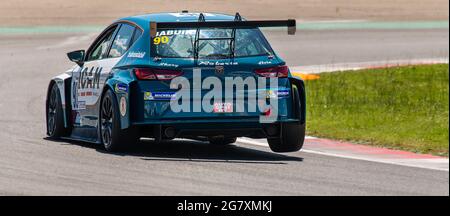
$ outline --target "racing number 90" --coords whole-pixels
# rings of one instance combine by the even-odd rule
[[[153,43],[156,45],[160,44],[161,43],[165,44],[168,43],[169,39],[170,38],[166,36],[162,36],[160,37],[156,37],[153,39]]]

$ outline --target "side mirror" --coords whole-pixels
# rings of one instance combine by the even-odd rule
[[[82,66],[84,62],[84,58],[85,52],[84,50],[76,50],[78,51],[74,51],[67,53],[67,55],[70,60],[71,61],[76,63],[80,66]]]

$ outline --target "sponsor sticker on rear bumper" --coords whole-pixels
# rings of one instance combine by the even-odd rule
[[[283,98],[288,97],[290,93],[289,94],[289,89],[280,89],[274,90],[270,89],[272,90],[267,90],[266,93],[266,98]]]
[[[171,100],[175,99],[176,93],[177,92],[144,92],[144,100]]]

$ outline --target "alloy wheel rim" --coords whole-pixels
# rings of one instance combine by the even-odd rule
[[[57,90],[53,89],[50,98],[48,108],[48,126],[49,134],[52,135],[53,135],[55,130],[56,125],[56,121],[57,103],[57,96],[56,91]]]
[[[112,107],[111,98],[109,97],[105,97],[102,104],[101,115],[101,132],[103,144],[108,147],[111,143],[112,125],[112,123],[113,114]]]

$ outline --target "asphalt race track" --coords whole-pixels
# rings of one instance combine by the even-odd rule
[[[174,141],[158,144],[143,140],[141,146],[126,153],[120,154],[107,153],[99,146],[78,142],[47,140],[45,133],[45,94],[50,78],[68,69],[71,64],[64,53],[72,50],[86,48],[96,34],[81,34],[77,35],[61,33],[60,34],[0,35],[0,91],[2,96],[0,102],[0,195],[445,195],[449,195],[449,172],[327,156],[302,152],[283,154],[272,153],[267,147],[239,144],[228,146],[210,146],[204,143],[191,141]],[[448,57],[448,29],[423,30],[365,30],[303,31],[292,37],[283,32],[270,32],[269,39],[273,46],[287,61],[289,65],[310,65],[349,62],[401,59]]]
[[[440,58],[449,56],[449,38],[448,29],[444,29],[426,30],[423,29],[419,30],[339,30],[317,31],[298,31],[296,35],[287,35],[285,31],[268,32],[267,37],[277,53],[291,66],[299,66],[359,62],[401,60],[419,59],[428,58]]]

